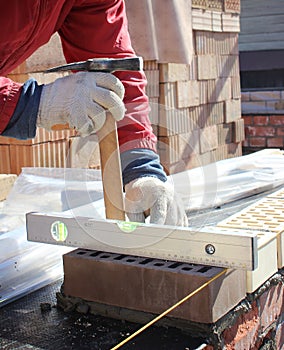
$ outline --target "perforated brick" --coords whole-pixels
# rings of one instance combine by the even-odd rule
[[[192,7],[195,8],[201,8],[206,9],[207,7],[207,0],[192,0]]]
[[[252,229],[269,232],[269,231],[274,232],[281,233],[284,229],[284,215],[283,217],[284,200],[279,192],[275,198],[270,196],[263,199],[236,214],[221,222],[218,226],[227,227],[231,227],[243,229]]]
[[[282,189],[266,197],[250,206],[222,221],[217,226],[230,228],[229,227],[240,230],[249,229],[258,231],[258,255],[259,265],[257,270],[251,272],[247,272],[247,289],[249,293],[255,290],[280,268],[284,265],[284,215],[283,217],[284,200],[282,197],[284,193],[283,189]]]
[[[224,0],[224,8],[226,12],[240,13],[241,7],[241,0]]]
[[[223,9],[223,4],[224,0],[207,0],[207,5],[209,9],[213,10],[217,10],[222,11]]]
[[[182,263],[149,258],[145,258],[94,251],[78,249],[64,255],[64,293],[68,296],[79,297],[85,300],[135,310],[159,314],[218,274],[222,268]],[[171,316],[194,321],[208,323],[214,322],[227,312],[245,297],[245,272],[240,270],[229,270],[226,275],[222,276],[181,306],[171,313]]]

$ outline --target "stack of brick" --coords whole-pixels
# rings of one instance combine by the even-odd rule
[[[26,140],[17,140],[12,138],[0,137],[0,152],[1,156],[0,169],[0,173],[20,174],[22,167],[67,167],[69,164],[69,138],[75,132],[71,130],[53,131],[49,133],[43,129],[38,128],[36,137],[34,139]]]
[[[192,14],[194,53],[192,65],[178,64],[160,64],[160,108],[158,133],[159,143],[159,151],[162,162],[169,174],[203,165],[216,161],[233,157],[240,156],[242,152],[242,142],[244,138],[244,125],[241,115],[241,98],[239,72],[238,43],[240,1],[224,1],[194,0]]]
[[[150,112],[149,116],[154,133],[158,136],[159,112],[160,95],[159,86],[160,77],[159,70],[159,64],[155,61],[144,61],[143,68],[147,78],[146,92],[149,99],[150,108]]]
[[[35,138],[30,140],[19,140],[12,138],[0,137],[0,152],[1,156],[0,169],[0,173],[7,173],[20,174],[22,167],[65,167],[69,165],[68,152],[69,154],[69,141],[70,137],[75,135],[75,130],[56,130],[48,132],[38,127],[37,133]],[[31,78],[36,79],[39,84],[49,83],[69,73],[57,73],[43,74],[44,70],[51,66],[62,64],[65,62],[60,45],[59,37],[55,35],[48,44],[43,46],[22,64],[7,76],[13,80],[22,83]]]
[[[244,136],[244,123],[241,117],[241,101],[238,54],[238,40],[240,0],[192,0],[192,19],[194,55],[191,64],[161,63],[153,60],[144,62],[144,69],[148,79],[147,92],[151,106],[150,118],[154,131],[158,138],[158,150],[162,163],[169,174],[203,165],[220,160],[241,155]],[[92,137],[83,142],[71,130],[64,133],[54,132],[47,134],[42,139],[39,135],[36,140],[24,142],[0,139],[2,158],[7,164],[2,171],[19,173],[22,166],[62,166],[100,168],[98,144],[96,139]],[[13,79],[22,83],[32,76],[41,83],[48,83],[64,74],[43,74],[46,68],[64,63],[59,37],[55,35],[48,44],[41,48],[9,76]],[[63,161],[61,154],[65,156],[69,149],[69,160]],[[14,155],[16,151],[20,152],[17,159]],[[13,163],[9,154],[14,157]],[[57,152],[60,156],[58,160]]]

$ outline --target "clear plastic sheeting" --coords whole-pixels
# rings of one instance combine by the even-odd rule
[[[25,225],[25,213],[36,211],[43,212],[62,212],[74,207],[89,203],[87,215],[100,218],[104,217],[104,207],[102,185],[100,172],[96,170],[82,169],[74,169],[24,168],[0,211],[0,307],[18,298],[47,285],[63,277],[62,255],[73,249],[27,241],[27,235]]]
[[[69,248],[45,245],[37,243],[27,242],[26,237],[26,233],[25,226],[10,232],[0,235],[0,274],[1,278],[0,295],[0,307],[18,298],[47,285],[61,278],[63,274],[62,255],[72,249]]]
[[[278,149],[266,149],[248,155],[224,160],[201,167],[175,174],[171,176],[176,192],[180,195],[187,210],[191,211],[219,207],[224,204],[270,190],[284,184],[284,152]]]
[[[1,225],[0,232],[13,229],[21,224],[25,224],[25,213],[36,211],[47,212],[61,212],[88,203],[92,203],[103,198],[103,192],[101,178],[101,174],[99,170],[85,169],[61,168],[23,168],[21,173],[17,179],[6,201],[2,212],[5,217],[5,222]],[[94,216],[99,215],[94,208]]]
[[[102,184],[100,171],[89,169],[31,168],[24,168],[22,172],[17,179],[0,213],[0,306],[7,303],[59,279],[63,276],[62,255],[73,249],[64,247],[28,242],[25,225],[25,215],[29,212],[61,212],[70,213],[74,216],[82,216],[105,219]],[[176,191],[182,199],[191,218],[199,214],[193,211],[205,209],[219,207],[224,204],[267,191],[284,184],[284,162],[283,151],[276,149],[268,149],[245,156],[221,161],[202,167],[193,169],[169,176],[169,180],[173,182]]]

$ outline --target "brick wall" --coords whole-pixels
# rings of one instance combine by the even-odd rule
[[[233,310],[221,319],[213,327],[214,335],[211,341],[213,349],[240,350],[266,350],[271,349],[280,350],[284,350],[284,270],[282,269],[265,284],[255,292],[248,295],[246,299]]]
[[[243,149],[244,153],[248,153],[260,150],[266,148],[277,148],[284,149],[284,91],[270,91],[256,91],[242,92],[242,115],[245,126],[245,140],[243,144]]]
[[[246,153],[259,150],[266,148],[284,148],[284,115],[243,115],[243,118],[245,126],[245,140],[243,146],[244,150]]]

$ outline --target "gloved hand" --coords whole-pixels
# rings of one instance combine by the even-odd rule
[[[118,121],[124,117],[125,108],[122,101],[124,94],[124,88],[122,83],[113,75],[109,73],[91,72],[80,72],[56,80],[52,83],[44,85],[41,96],[37,121],[37,125],[51,131],[52,126],[56,124],[64,124],[68,123],[71,128],[73,127],[77,129],[81,135],[88,135],[99,130],[103,126],[106,116],[106,110],[109,110],[114,118]]]
[[[171,225],[178,226],[188,226],[188,220],[183,205],[178,197],[174,193],[174,188],[169,182],[165,182],[153,177],[140,177],[125,185],[125,207],[126,213],[130,221],[139,222],[145,222],[145,217],[150,214],[150,223]]]

